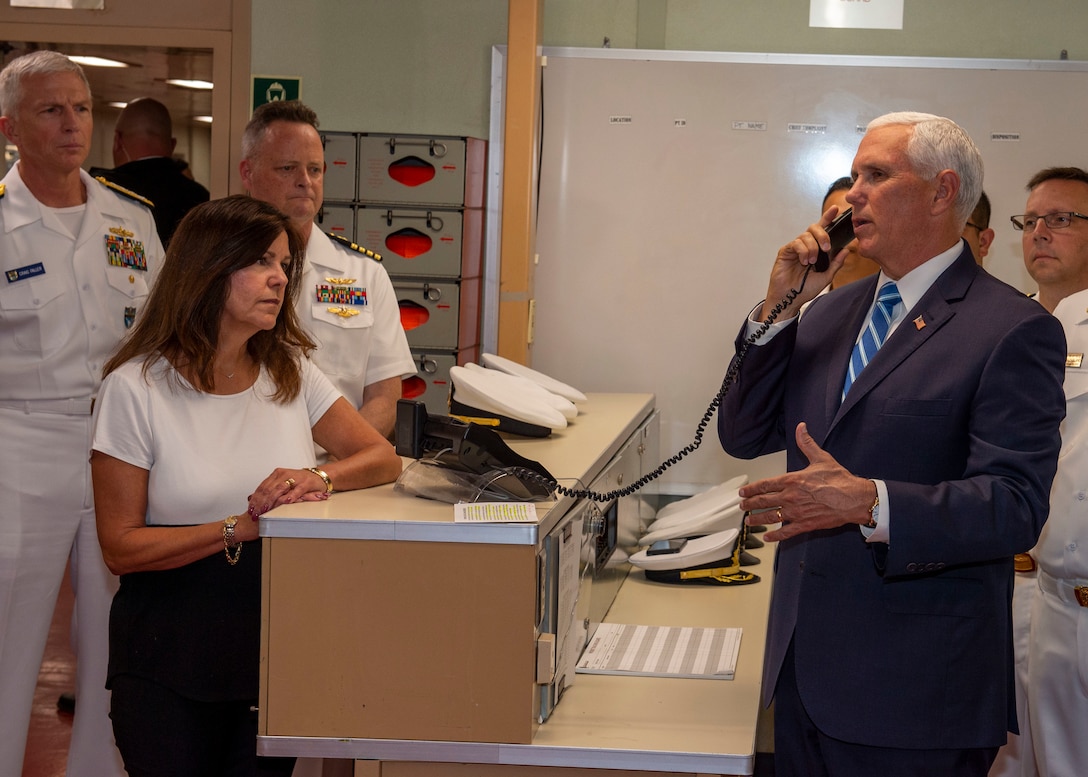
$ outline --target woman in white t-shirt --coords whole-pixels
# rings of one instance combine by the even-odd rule
[[[271,206],[243,195],[199,205],[184,218],[173,238],[157,282],[136,326],[104,369],[104,381],[96,403],[91,462],[99,537],[106,563],[122,580],[111,611],[108,685],[112,690],[111,719],[129,776],[180,774],[221,775],[289,774],[294,760],[256,757],[260,606],[260,548],[257,517],[278,504],[326,498],[331,489],[348,490],[391,482],[402,466],[391,445],[348,404],[307,357],[314,346],[294,317],[305,246],[287,218]],[[322,470],[315,466],[314,441],[335,456]]]

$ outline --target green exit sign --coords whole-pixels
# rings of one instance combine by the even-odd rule
[[[301,99],[301,78],[295,77],[258,75],[260,76],[252,76],[252,101],[251,110],[255,110],[259,106],[269,102],[295,100]]]

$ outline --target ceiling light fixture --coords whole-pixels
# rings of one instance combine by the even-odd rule
[[[128,63],[106,58],[94,56],[70,55],[68,59],[82,66],[117,68],[126,68],[131,66]]]
[[[212,82],[202,80],[186,79],[166,79],[167,84],[184,88],[199,90],[211,90],[214,86]]]

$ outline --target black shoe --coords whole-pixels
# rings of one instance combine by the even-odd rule
[[[59,712],[67,714],[74,714],[76,702],[76,699],[74,693],[63,693],[58,697],[57,704],[57,708]]]

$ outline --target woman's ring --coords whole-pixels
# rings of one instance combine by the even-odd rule
[[[294,486],[296,482],[293,478],[289,478],[285,481],[285,485],[287,485],[289,489],[290,488],[294,487]]]

